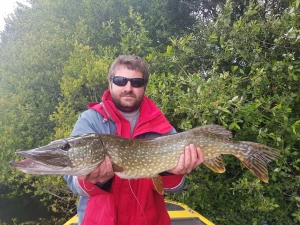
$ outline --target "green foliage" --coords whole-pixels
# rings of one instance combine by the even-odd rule
[[[300,106],[300,60],[299,1],[267,1],[263,6],[256,1],[207,1],[166,1],[114,0],[106,1],[88,0],[84,1],[74,0],[61,1],[31,0],[32,7],[20,6],[8,20],[5,31],[1,32],[0,53],[0,189],[0,199],[17,198],[30,194],[43,203],[57,218],[28,222],[14,220],[13,224],[59,224],[74,213],[76,197],[69,190],[60,176],[38,176],[26,175],[10,168],[7,163],[16,159],[15,151],[29,149],[45,144],[51,140],[69,136],[78,115],[85,110],[88,102],[100,100],[102,94],[107,87],[107,70],[114,57],[119,54],[137,54],[144,57],[149,65],[151,76],[146,92],[159,106],[171,122],[179,131],[206,124],[221,124],[234,132],[234,139],[260,142],[282,150],[282,158],[269,166],[270,184],[263,184],[246,169],[234,157],[224,157],[227,171],[223,174],[217,174],[202,166],[187,176],[186,189],[182,194],[169,195],[168,197],[186,203],[217,224],[261,224],[264,220],[271,224],[294,224],[300,222],[299,176],[300,120],[299,116]]]
[[[150,47],[151,41],[147,36],[148,32],[145,28],[144,25],[145,20],[137,13],[134,12],[132,8],[129,11],[129,19],[128,24],[134,23],[133,24],[129,26],[124,22],[120,21],[121,33],[121,40],[120,45],[121,43],[121,49],[123,54],[134,54],[142,56],[147,54],[146,53],[150,50],[147,49]]]
[[[107,88],[107,75],[108,67],[112,60],[102,59],[93,52],[90,47],[81,45],[75,45],[74,52],[70,56],[69,60],[65,62],[63,69],[63,75],[60,83],[62,98],[57,107],[57,111],[52,114],[50,118],[56,125],[54,139],[62,138],[70,135],[72,128],[76,121],[79,114],[86,109],[87,103],[92,101],[97,102]]]
[[[270,184],[263,185],[235,161],[228,159],[227,172],[221,176],[213,174],[203,168],[200,173],[194,172],[188,176],[187,189],[185,194],[173,196],[177,200],[186,202],[217,223],[230,224],[259,224],[263,221],[279,224],[293,224],[299,222],[299,195],[298,191],[299,183],[299,158],[298,153],[300,144],[299,115],[299,47],[299,31],[296,25],[299,21],[299,10],[297,6],[286,9],[278,20],[278,15],[266,15],[266,19],[259,15],[260,5],[250,4],[243,17],[236,21],[232,20],[232,3],[228,2],[218,20],[210,24],[204,31],[202,26],[195,26],[193,37],[187,36],[172,42],[173,45],[167,47],[164,53],[150,55],[148,58],[155,72],[151,79],[147,93],[160,105],[163,111],[176,127],[185,130],[195,126],[213,123],[221,124],[233,131],[237,140],[246,140],[264,143],[282,150],[282,157],[276,164],[272,163],[270,169]],[[204,65],[198,62],[198,55],[193,52],[201,52],[205,55],[210,51],[210,60]],[[198,64],[198,68],[206,68],[197,73],[192,65]],[[202,37],[206,37],[206,46],[200,45]],[[157,61],[163,62],[163,67],[157,68]]]

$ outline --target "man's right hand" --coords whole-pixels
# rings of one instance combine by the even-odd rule
[[[79,179],[90,182],[94,184],[99,183],[97,182],[104,183],[111,179],[114,175],[114,174],[111,161],[109,157],[107,156],[105,156],[104,160],[99,164],[97,168],[90,173],[90,174],[82,176],[78,176],[78,180]]]

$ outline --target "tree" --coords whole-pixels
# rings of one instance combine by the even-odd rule
[[[73,213],[75,199],[59,176],[37,176],[25,175],[9,168],[6,162],[16,159],[15,151],[33,148],[47,143],[52,139],[69,136],[74,122],[90,101],[98,101],[107,84],[107,69],[115,56],[121,54],[137,54],[145,58],[149,64],[151,78],[146,92],[160,107],[171,122],[179,131],[202,125],[213,123],[224,125],[234,132],[236,140],[256,141],[281,149],[283,158],[270,165],[270,185],[262,184],[231,157],[224,157],[228,171],[220,176],[204,168],[199,168],[187,177],[187,190],[181,195],[167,196],[187,203],[217,223],[230,224],[269,222],[291,224],[300,222],[298,189],[299,183],[299,92],[299,0],[290,2],[284,1],[253,1],[235,1],[231,2],[219,1],[168,1],[112,0],[108,1],[80,0],[55,1],[43,0],[31,0],[32,7],[20,5],[16,12],[8,18],[5,31],[1,32],[0,55],[0,147],[0,190],[6,190],[6,196],[20,196],[24,193],[32,193],[54,212],[66,209],[65,213]]]
[[[215,123],[226,126],[235,133],[235,140],[247,140],[264,143],[282,150],[282,158],[276,163],[272,163],[270,169],[271,184],[263,185],[233,159],[229,157],[224,157],[227,169],[226,174],[218,175],[204,168],[197,169],[198,173],[194,173],[188,176],[187,189],[185,194],[173,197],[178,200],[183,201],[196,208],[217,223],[228,224],[235,224],[248,223],[259,224],[264,221],[276,223],[293,224],[299,221],[299,213],[297,190],[299,183],[299,161],[298,157],[300,132],[299,118],[299,32],[297,24],[299,20],[299,3],[295,2],[283,12],[279,20],[277,15],[269,15],[265,18],[260,17],[259,11],[261,6],[253,4],[249,6],[242,17],[237,21],[232,20],[232,7],[229,1],[219,18],[205,29],[203,26],[196,26],[193,35],[174,40],[172,46],[168,46],[166,52],[154,54],[149,57],[151,64],[155,69],[155,77],[150,80],[148,93],[161,107],[173,124],[184,130],[200,125]],[[201,54],[210,55],[209,60],[201,61]],[[163,67],[157,68],[157,61],[163,62]],[[207,45],[198,44],[203,42]]]

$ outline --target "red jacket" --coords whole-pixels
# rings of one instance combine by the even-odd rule
[[[166,225],[170,224],[170,219],[166,210],[163,196],[157,193],[151,179],[147,178],[126,180],[114,175],[109,191],[104,191],[93,184],[88,182],[79,180],[81,187],[91,196],[88,201],[82,225]],[[140,107],[140,116],[133,133],[133,138],[145,133],[154,132],[163,135],[172,130],[172,126],[153,102],[145,96]],[[102,103],[90,103],[89,108],[93,109],[103,115],[105,119],[110,119],[115,122],[117,130],[116,134],[126,138],[130,138],[130,124],[118,111],[112,101],[110,92],[106,91],[102,98]],[[178,186],[183,179],[183,175],[162,176],[164,188],[172,188]]]

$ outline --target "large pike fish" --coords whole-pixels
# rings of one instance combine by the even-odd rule
[[[267,163],[281,156],[279,150],[261,144],[250,142],[241,142],[230,140],[232,136],[231,132],[218,125],[208,125],[199,127],[183,132],[151,139],[127,139],[113,135],[93,133],[54,141],[45,146],[30,150],[15,153],[27,159],[17,162],[10,162],[10,165],[26,173],[33,174],[50,174],[73,175],[77,176],[89,174],[92,171],[103,161],[105,154],[109,156],[112,162],[115,173],[122,178],[131,179],[152,177],[158,192],[162,193],[162,188],[160,182],[159,173],[169,170],[176,167],[180,156],[184,151],[184,147],[192,143],[203,150],[205,159],[204,164],[215,172],[220,173],[226,172],[221,156],[223,154],[235,155],[246,167],[262,181],[268,183],[268,176]]]

